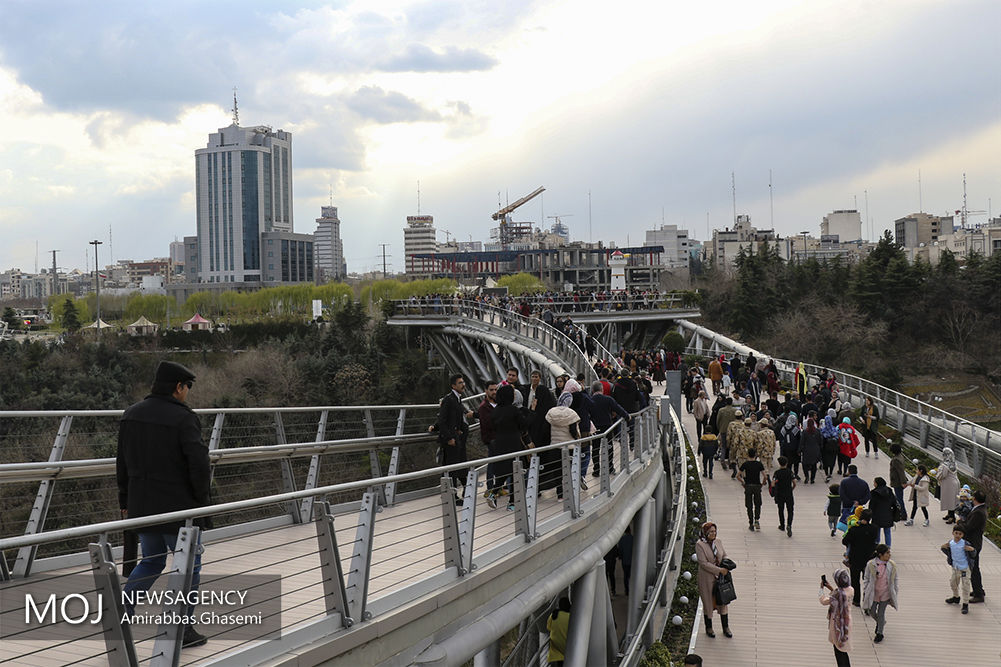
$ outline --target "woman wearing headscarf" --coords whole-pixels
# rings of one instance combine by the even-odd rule
[[[552,392],[541,380],[541,373],[533,372],[531,377],[533,397],[529,407],[532,413],[532,420],[529,430],[531,440],[535,448],[543,448],[551,444],[551,428],[546,416],[551,408],[556,407],[556,400]],[[547,450],[539,453],[540,461],[539,489],[544,490],[556,487],[561,476],[561,458],[559,450]]]
[[[720,615],[723,634],[727,637],[732,637],[728,622],[728,605],[717,606],[713,592],[713,586],[718,576],[730,572],[719,564],[727,555],[721,541],[717,539],[717,525],[711,522],[707,522],[702,525],[700,538],[696,541],[695,550],[697,555],[699,567],[698,576],[698,588],[703,607],[706,630],[706,635],[711,638],[715,637],[712,625],[712,614],[715,609]]]
[[[824,439],[821,432],[817,427],[815,419],[809,418],[804,429],[801,434],[799,447],[803,472],[804,483],[814,484],[817,471],[817,465],[821,459]]]
[[[843,476],[848,476],[848,469],[851,464],[851,460],[857,456],[857,449],[860,443],[860,439],[856,430],[851,424],[851,419],[848,417],[844,417],[838,427],[839,453],[838,457],[839,473]]]
[[[885,612],[887,605],[897,609],[898,584],[897,579],[897,568],[895,563],[891,558],[891,552],[888,544],[878,544],[875,550],[875,556],[867,563],[862,576],[863,585],[862,606],[876,622],[874,642],[879,643],[884,639],[883,632],[885,626]]]
[[[912,526],[918,507],[920,507],[925,518],[923,526],[927,527],[929,524],[929,517],[927,508],[930,502],[930,491],[929,493],[930,480],[925,465],[918,465],[918,470],[915,476],[910,480],[906,486],[912,487],[910,498],[912,502],[912,508],[909,519],[905,523],[906,526]]]
[[[701,439],[703,431],[709,420],[711,410],[708,401],[706,391],[700,391],[696,399],[693,404],[693,408],[692,413],[696,420],[697,434],[697,438]]]
[[[790,469],[793,473],[794,479],[799,480],[800,450],[800,437],[801,431],[799,427],[798,418],[795,412],[789,412],[782,427],[780,429],[778,435],[778,439],[780,447],[780,454],[788,459]]]
[[[878,409],[871,397],[866,396],[864,404],[861,410],[860,418],[862,422],[866,457],[869,457],[870,451],[870,441],[874,452],[875,458],[879,459],[878,438],[878,424],[880,416]]]
[[[850,659],[848,653],[851,649],[850,635],[852,626],[851,609],[851,599],[854,594],[848,570],[842,568],[835,571],[833,577],[834,585],[822,578],[819,600],[822,605],[829,606],[828,614],[829,628],[829,641],[833,644],[837,667],[850,667]]]
[[[568,442],[578,439],[580,435],[578,424],[580,418],[577,414],[569,405],[558,404],[547,412],[545,419],[550,424],[551,434],[551,443],[555,444]],[[557,497],[562,499],[563,495],[562,473],[558,464],[553,471],[556,476]],[[567,383],[576,382],[573,380],[568,380]]]
[[[945,447],[942,452],[942,462],[937,469],[935,474],[940,488],[940,509],[948,513],[943,518],[948,524],[956,521],[955,511],[958,505],[959,481],[954,453],[951,448]]]
[[[524,450],[522,432],[528,429],[530,421],[529,411],[514,405],[515,389],[512,385],[504,385],[498,389],[496,397],[497,405],[491,414],[494,430],[494,448],[496,455],[509,454]],[[500,489],[506,486],[509,496],[508,511],[514,511],[513,460],[495,462],[494,470],[496,477],[495,486],[491,491],[488,502],[492,508],[496,507],[496,498]]]
[[[823,438],[822,453],[822,463],[824,472],[826,477],[825,483],[829,483],[832,476],[839,452],[838,433],[833,421],[836,417],[836,411],[831,407],[824,418],[823,423],[820,429]]]

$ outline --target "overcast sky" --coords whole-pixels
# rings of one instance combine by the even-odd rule
[[[83,269],[89,240],[101,239],[101,261],[167,256],[169,241],[195,233],[194,152],[231,119],[232,88],[238,88],[241,125],[265,124],[293,132],[295,231],[309,233],[331,194],[339,210],[349,271],[381,268],[380,243],[389,243],[390,264],[402,269],[404,217],[417,211],[417,181],[421,184],[421,213],[434,215],[440,238],[487,240],[496,208],[544,185],[547,193],[518,210],[514,219],[552,224],[542,216],[565,215],[573,239],[642,244],[643,232],[666,221],[705,240],[708,228],[732,224],[731,172],[735,173],[737,212],[751,215],[753,224],[785,235],[818,230],[826,212],[858,206],[877,233],[919,207],[918,170],[923,211],[941,214],[961,208],[965,171],[970,209],[1001,214],[1001,7],[997,0],[950,1],[598,2],[571,1],[359,2],[65,2],[0,0],[0,268],[34,269],[51,265],[50,249],[60,249],[59,266]]]

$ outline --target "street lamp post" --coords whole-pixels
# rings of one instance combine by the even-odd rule
[[[805,261],[807,257],[807,236],[809,232],[808,230],[799,232],[803,238],[803,248],[804,252],[803,257],[803,261]]]
[[[101,330],[100,290],[100,277],[98,265],[98,246],[104,243],[98,240],[94,240],[88,243],[95,247],[94,256],[95,254],[95,275],[96,297],[97,323],[96,323],[98,334],[100,334]]]

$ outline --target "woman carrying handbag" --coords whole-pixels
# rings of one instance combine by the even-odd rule
[[[717,604],[714,593],[714,586],[717,582],[717,577],[729,574],[729,570],[721,565],[726,555],[723,545],[717,538],[717,525],[711,522],[706,522],[702,526],[700,539],[696,542],[695,549],[699,563],[698,580],[699,593],[703,606],[703,610],[707,636],[711,638],[716,637],[712,625],[712,618],[713,610],[719,611],[723,634],[728,638],[733,636],[728,624],[728,606]]]

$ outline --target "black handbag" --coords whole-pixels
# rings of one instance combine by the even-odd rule
[[[724,575],[719,575],[714,583],[713,590],[714,599],[717,606],[723,606],[728,604],[737,598],[731,575],[728,574]]]
[[[728,571],[732,571],[737,568],[737,566],[734,561],[727,557],[725,557],[720,561],[719,566],[728,570]]]

